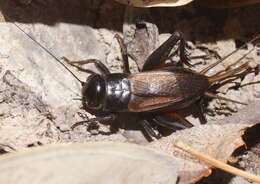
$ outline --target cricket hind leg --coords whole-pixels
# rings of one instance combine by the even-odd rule
[[[173,112],[169,113],[157,114],[149,113],[141,113],[140,116],[141,120],[139,122],[143,128],[144,132],[144,134],[147,138],[149,140],[158,139],[162,137],[162,135],[159,131],[158,128],[161,127],[167,128],[167,133],[169,129],[170,131],[184,129],[193,127],[193,124],[192,124],[187,120],[183,117],[177,113]]]
[[[143,127],[143,131],[144,135],[148,140],[148,141],[152,141],[154,138],[157,139],[159,139],[163,136],[157,131],[155,131],[155,128],[151,125],[151,121],[150,121],[146,119],[143,119],[139,121],[140,125]]]
[[[164,66],[165,62],[169,57],[169,55],[173,47],[179,42],[180,42],[179,46],[180,58],[178,65],[182,65],[185,64],[189,66],[193,66],[189,63],[189,59],[187,55],[185,47],[186,43],[183,37],[182,33],[181,33],[177,31],[173,33],[168,40],[167,40],[158,48],[148,57],[143,66],[143,67],[142,71],[146,71],[155,69]],[[174,52],[174,54],[177,54],[177,52]]]
[[[88,73],[92,73],[90,74],[96,73],[92,71],[84,68],[80,66],[77,65],[83,65],[93,63],[101,73],[102,75],[109,74],[110,72],[108,68],[99,60],[95,59],[90,59],[75,61],[71,61],[65,57],[62,57],[63,60],[67,63],[81,71]]]
[[[205,100],[204,98],[200,98],[196,103],[197,107],[198,105],[197,111],[199,120],[201,124],[206,124],[207,122],[207,120],[205,116],[205,110],[204,106]]]
[[[179,114],[175,112],[170,112],[160,115],[154,115],[153,117],[153,121],[157,124],[163,127],[165,127],[173,130],[177,130],[189,128],[193,127],[193,124],[191,123],[185,118]]]
[[[169,129],[170,131],[174,130],[178,130],[192,127],[193,125],[183,117],[180,115],[176,113],[170,112],[172,113],[158,113],[160,114],[154,113],[142,113],[140,116],[142,120],[140,122],[146,134],[152,139],[152,138],[156,138],[157,139],[162,137],[161,133],[159,132],[158,128],[161,127],[167,128],[167,133]]]

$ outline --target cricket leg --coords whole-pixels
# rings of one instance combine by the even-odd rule
[[[162,115],[155,115],[153,119],[156,123],[164,127],[165,127],[176,130],[182,129],[189,128],[193,127],[193,124],[192,124],[187,120],[183,117],[177,113],[173,112],[169,112],[171,113],[165,113]]]
[[[207,120],[204,114],[205,113],[204,104],[204,98],[201,98],[197,103],[199,108],[198,109],[198,114],[199,116],[198,117],[200,121],[201,124],[206,124],[207,122]]]
[[[110,114],[102,117],[98,117],[82,121],[77,122],[72,125],[71,128],[72,130],[81,125],[83,125],[87,123],[99,122],[103,122],[112,121],[116,119],[116,115],[114,114]]]
[[[130,74],[131,72],[130,73],[129,63],[127,51],[127,49],[124,43],[122,38],[117,34],[116,33],[115,37],[117,40],[120,46],[122,56],[123,62],[123,69],[124,73]]]
[[[185,45],[186,44],[182,34],[179,32],[177,31],[173,33],[168,40],[167,40],[158,48],[147,58],[143,67],[142,71],[152,70],[158,68],[160,68],[164,66],[165,62],[169,57],[169,55],[173,47],[179,42],[180,42],[179,48],[180,54],[180,63],[183,63],[190,66],[189,60],[186,54]],[[176,54],[178,53],[176,52],[175,52]]]
[[[149,136],[149,139],[153,140],[153,138],[154,138],[158,139],[162,137],[159,132],[158,134],[151,125],[149,121],[145,119],[141,120],[139,122],[144,129],[145,132],[143,132]]]
[[[97,68],[103,75],[108,74],[110,73],[109,69],[100,61],[96,59],[91,59],[76,61],[71,61],[65,57],[62,57],[63,60],[67,63],[71,65],[81,71],[89,73],[94,73],[93,71],[85,69],[77,65],[83,65],[93,63]]]

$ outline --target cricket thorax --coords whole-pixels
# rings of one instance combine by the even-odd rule
[[[106,111],[112,111],[117,112],[124,111],[128,111],[128,103],[130,99],[131,93],[130,94],[131,89],[127,74],[117,73],[112,73],[114,74],[109,74],[105,76],[106,90],[106,96],[103,109]]]

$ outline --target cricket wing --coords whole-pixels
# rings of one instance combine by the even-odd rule
[[[208,86],[207,78],[203,76],[187,70],[179,69],[172,70],[168,70],[156,71],[144,72],[136,74],[130,75],[129,79],[131,86],[131,98],[128,107],[129,110],[135,112],[150,111],[154,111],[161,110],[167,108],[176,109],[180,109],[185,107],[189,105],[203,95]]]

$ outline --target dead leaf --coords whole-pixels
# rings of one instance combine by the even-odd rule
[[[198,1],[198,5],[203,7],[212,8],[232,8],[245,6],[254,4],[259,3],[260,3],[260,0],[210,0],[208,1]]]
[[[260,176],[255,175],[237,168],[225,163],[215,159],[212,157],[205,154],[201,153],[197,151],[180,141],[178,141],[173,143],[174,146],[188,153],[196,158],[205,162],[215,167],[223,170],[234,175],[239,176],[245,178],[250,181],[260,183]]]
[[[171,7],[182,6],[187,4],[193,1],[194,0],[115,0],[118,2],[129,5],[129,6],[142,7],[147,7],[145,8],[154,7]],[[209,0],[205,1],[201,0],[199,1],[195,1],[201,6],[211,8],[231,8],[244,6],[253,4],[260,3],[260,0]]]
[[[223,162],[227,162],[233,151],[244,144],[244,143],[241,137],[244,133],[245,129],[254,125],[260,123],[260,112],[257,110],[260,109],[260,102],[256,102],[249,105],[238,113],[232,116],[216,122],[198,126],[188,129],[176,132],[167,137],[161,139],[157,141],[150,143],[149,148],[152,148],[168,154],[176,158],[180,158],[181,160],[179,167],[180,184],[187,183],[192,183],[199,180],[201,177],[208,176],[211,172],[211,166],[202,162],[198,160],[186,153],[177,148],[173,148],[172,143],[179,140],[190,146],[195,150],[210,156],[218,160]]]
[[[187,4],[193,1],[191,0],[115,0],[121,3],[126,4],[131,6],[142,7],[169,7],[182,6]]]
[[[177,175],[177,167],[173,159],[165,155],[157,153],[152,150],[134,144],[105,142],[91,142],[93,143],[56,145],[31,149],[22,153],[4,155],[0,159],[0,183],[17,184],[17,183],[22,184],[34,183],[43,184],[55,184],[60,183],[64,184],[79,183],[112,184],[143,183],[156,184],[160,183],[167,184],[171,184],[176,183]]]

